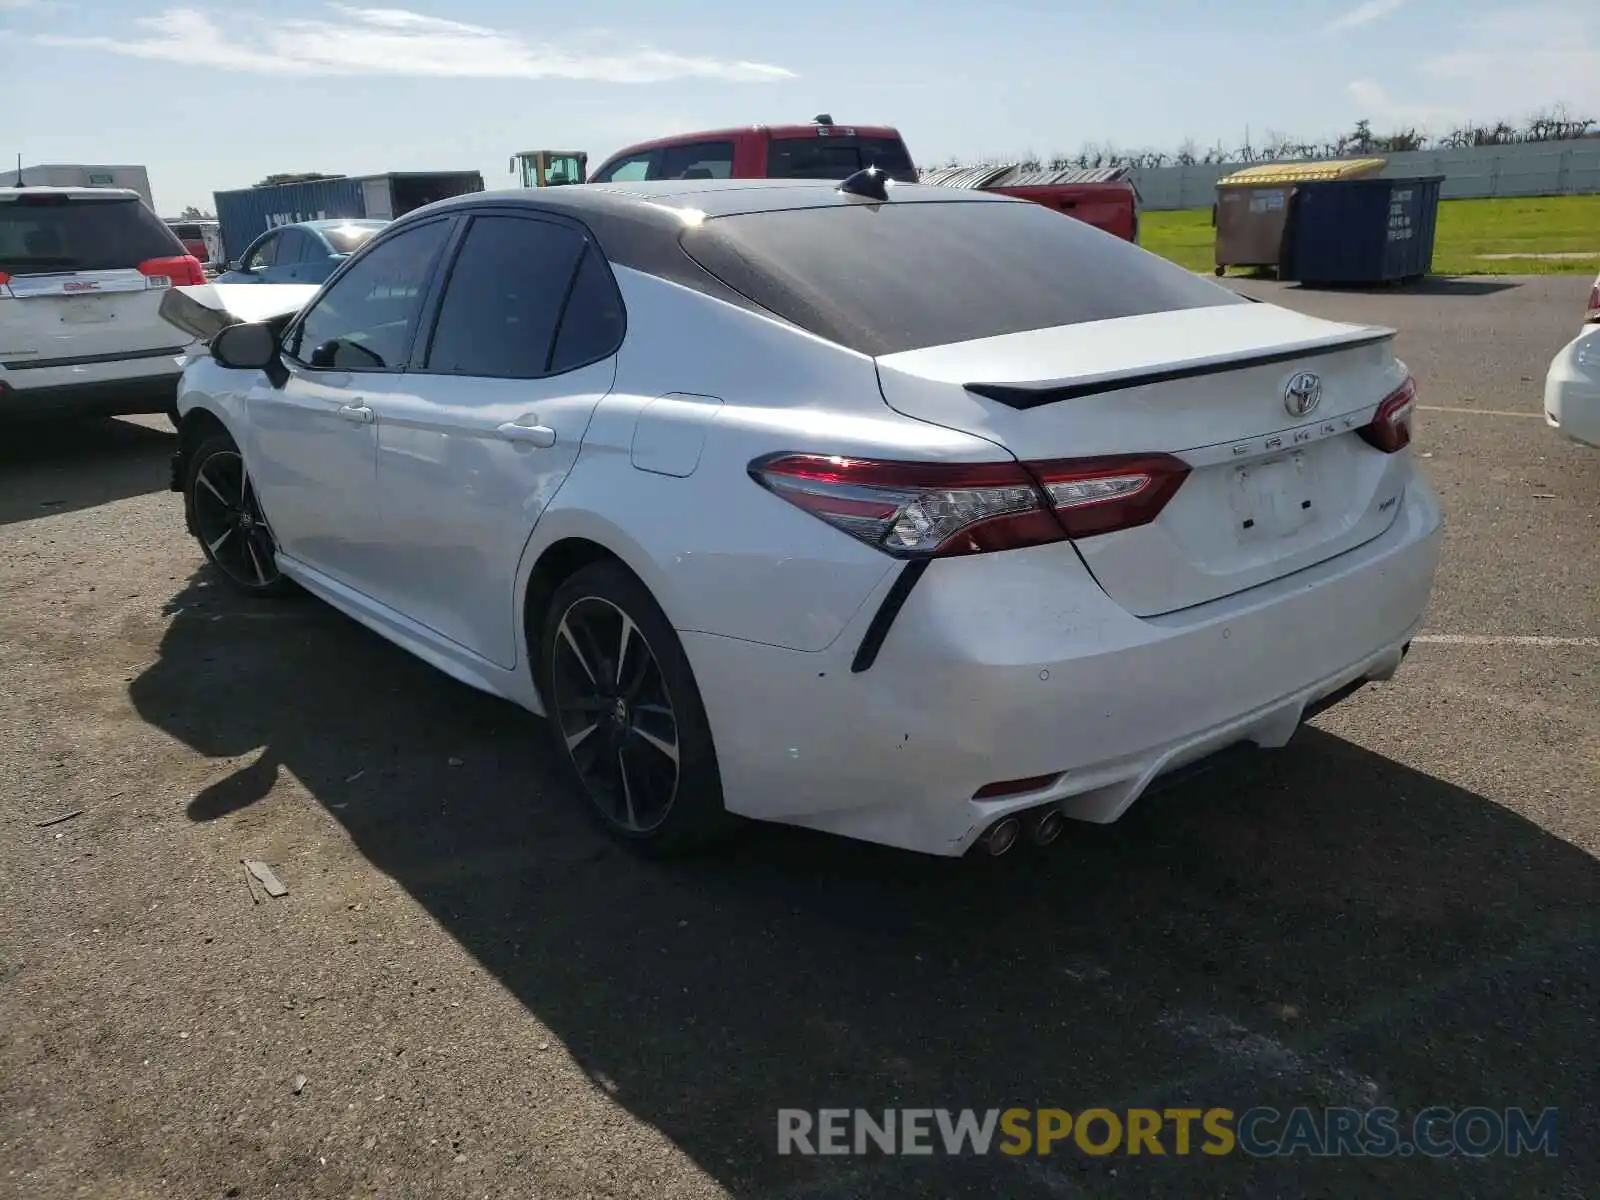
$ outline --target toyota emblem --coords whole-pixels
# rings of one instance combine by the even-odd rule
[[[1299,417],[1307,416],[1317,408],[1322,394],[1322,381],[1316,373],[1301,371],[1292,376],[1285,387],[1284,396],[1284,403],[1287,410],[1292,416]]]

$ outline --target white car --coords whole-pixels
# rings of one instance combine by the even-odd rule
[[[1397,669],[1428,604],[1440,542],[1440,509],[1407,450],[1416,392],[1387,330],[1334,323],[1253,302],[1102,232],[1025,201],[937,187],[893,186],[866,172],[841,184],[702,181],[489,193],[453,198],[403,216],[358,253],[294,316],[224,328],[184,374],[175,482],[206,557],[242,592],[264,595],[293,581],[459,680],[548,716],[553,746],[608,829],[627,841],[670,849],[699,841],[737,813],[945,856],[1056,837],[1066,816],[1112,822],[1159,777],[1240,744],[1282,747],[1310,713]]]
[[[1600,448],[1600,277],[1597,277],[1588,299],[1585,325],[1582,331],[1556,355],[1547,374],[1544,396],[1544,408],[1547,425],[1572,440],[1587,446]]]
[[[126,189],[55,187],[0,188],[0,421],[173,412],[183,341],[160,315],[161,296],[170,288],[204,283],[203,269],[168,226],[143,204],[137,192]]]

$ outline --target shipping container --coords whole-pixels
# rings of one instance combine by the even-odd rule
[[[1279,278],[1317,284],[1397,283],[1421,279],[1430,273],[1443,175],[1408,179],[1381,178],[1308,183],[1298,186],[1291,201]]]
[[[483,178],[477,171],[449,172],[394,172],[371,176],[335,178],[214,192],[216,210],[228,261],[239,258],[254,239],[273,227],[302,221],[341,218],[392,219],[441,199],[485,190]]]
[[[56,164],[38,164],[21,168],[20,172],[7,170],[2,175],[5,185],[75,187],[96,187],[129,189],[138,193],[146,207],[155,210],[147,168],[137,165]]]
[[[1377,175],[1386,166],[1383,157],[1313,163],[1266,164],[1240,170],[1217,182],[1217,202],[1213,210],[1215,274],[1220,275],[1230,266],[1273,267],[1280,265],[1291,197],[1300,186],[1314,182],[1365,178]]]

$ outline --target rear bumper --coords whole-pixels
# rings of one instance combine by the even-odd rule
[[[135,377],[18,388],[8,380],[0,380],[0,423],[6,423],[124,415],[168,413],[175,402],[180,371],[172,368],[158,373]]]
[[[1068,545],[935,562],[906,599],[870,670],[853,674],[850,662],[880,602],[874,600],[830,650],[808,654],[703,634],[682,635],[711,718],[728,807],[735,812],[936,854],[963,854],[997,818],[1051,803],[1083,820],[1113,822],[1158,778],[1234,745],[1283,746],[1316,704],[1365,681],[1392,677],[1426,609],[1437,564],[1440,522],[1435,496],[1417,477],[1389,530],[1356,550],[1246,592],[1162,618],[1134,618],[1104,595]],[[1049,776],[1028,790],[995,800],[972,799],[987,784]]]

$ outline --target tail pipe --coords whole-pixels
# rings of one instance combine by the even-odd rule
[[[1026,835],[1034,845],[1048,846],[1060,837],[1066,827],[1067,819],[1059,807],[1048,805],[1023,814],[1003,817],[994,823],[981,838],[979,843],[990,857],[998,857],[1008,852]]]
[[[1066,817],[1058,807],[1050,806],[1041,809],[1030,815],[1028,832],[1031,840],[1037,845],[1044,846],[1051,844],[1061,836],[1066,824]]]
[[[1001,819],[991,826],[980,842],[991,857],[998,857],[1008,852],[1018,841],[1022,832],[1021,822],[1013,815]]]

